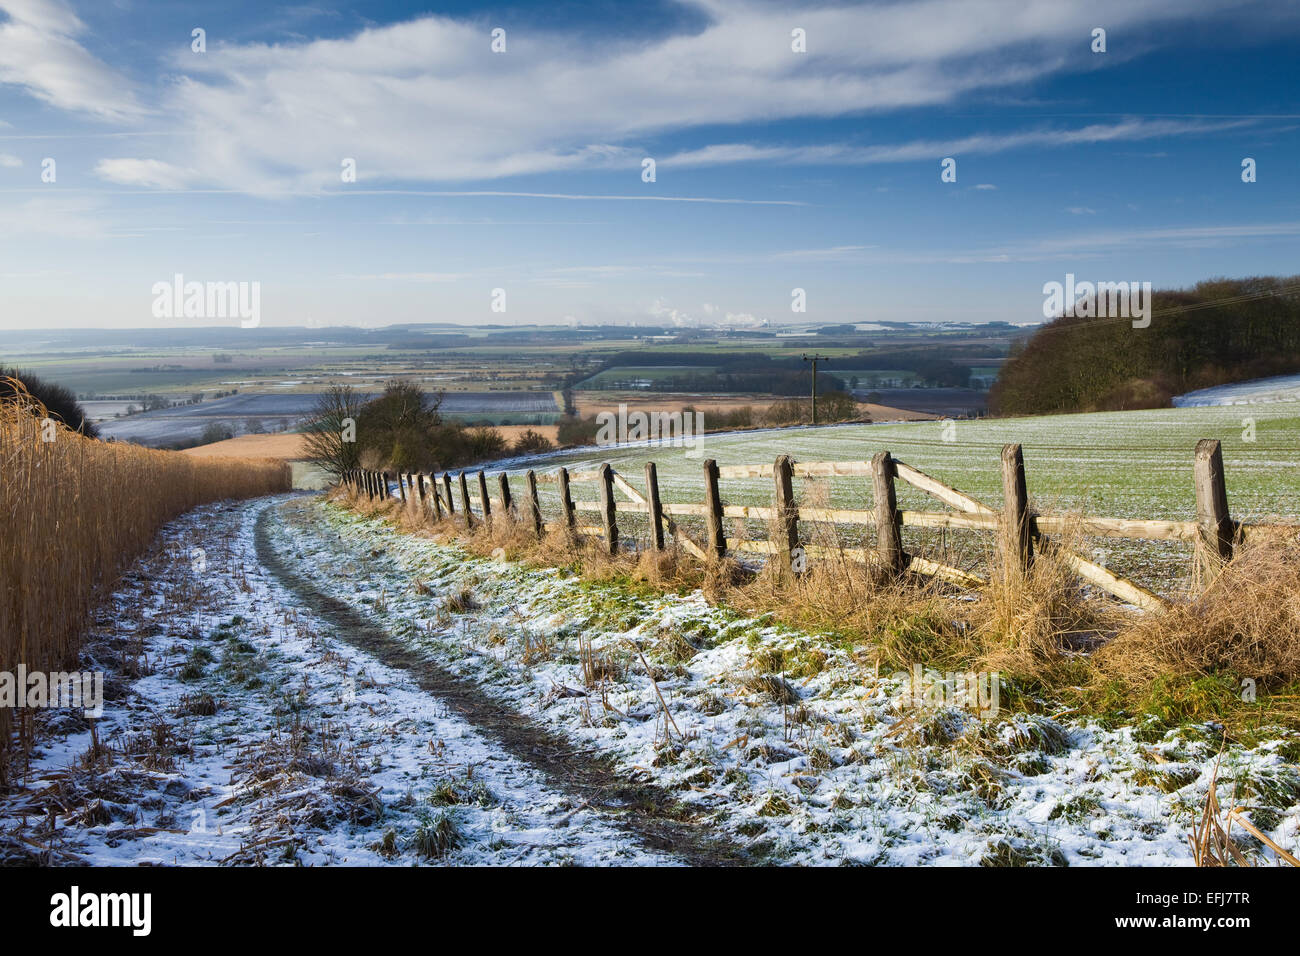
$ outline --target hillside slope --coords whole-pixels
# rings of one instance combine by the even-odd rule
[[[1236,381],[1300,371],[1300,276],[1208,280],[1189,290],[1155,290],[1149,327],[1135,329],[1129,318],[1109,319],[1062,317],[1041,327],[1023,347],[1014,348],[990,394],[990,409],[996,414],[1028,414],[1166,407],[1174,395]]]

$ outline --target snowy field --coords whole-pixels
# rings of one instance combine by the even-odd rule
[[[1300,375],[1287,375],[1228,384],[1195,391],[1174,397],[1171,401],[1175,407],[1193,407],[1243,405],[1283,402],[1300,402]]]
[[[638,487],[643,487],[645,462],[656,462],[661,496],[665,502],[703,503],[702,460],[712,458],[722,465],[769,463],[782,453],[804,461],[864,461],[883,450],[997,509],[1002,503],[1000,453],[1004,443],[1022,443],[1030,495],[1037,510],[1125,518],[1192,520],[1196,517],[1193,465],[1194,447],[1201,437],[1222,441],[1230,508],[1237,521],[1300,520],[1300,416],[1295,405],[1273,404],[1248,407],[1206,407],[1020,418],[829,426],[707,434],[698,450],[656,443],[578,449],[504,463],[520,495],[524,468],[553,473],[562,464],[573,470],[591,470],[606,461]],[[1191,585],[1191,548],[1183,543],[1096,538],[1084,543],[1089,557],[1163,595],[1176,597]],[[986,563],[990,536],[967,533],[940,534],[905,527],[904,546],[923,555],[978,572]],[[870,478],[841,477],[794,481],[797,500],[847,510],[872,508]],[[772,479],[722,479],[720,489],[724,503],[761,506],[773,503]],[[913,510],[943,510],[939,502],[901,482],[896,483],[899,508]],[[728,522],[728,536],[766,537],[770,530],[760,522]],[[557,485],[543,482],[539,490],[547,515],[559,515]],[[840,525],[838,533],[845,544],[858,545],[870,530]],[[645,534],[645,522],[636,516],[618,518],[629,534]],[[575,500],[596,500],[593,484],[574,484]],[[702,524],[688,517],[679,523],[700,540]]]

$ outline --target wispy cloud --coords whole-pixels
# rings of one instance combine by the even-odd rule
[[[677,153],[664,158],[660,164],[666,167],[708,166],[746,162],[840,165],[862,165],[933,160],[943,157],[1002,153],[1010,150],[1040,148],[1045,149],[1180,136],[1205,135],[1255,125],[1256,119],[1240,119],[1213,121],[1185,120],[1152,120],[1133,118],[1114,123],[1094,124],[1073,128],[1040,128],[1009,133],[984,133],[949,139],[914,140],[900,143],[863,146],[832,144],[797,146],[762,146],[750,144],[719,144]],[[989,184],[982,184],[976,188],[997,188]]]
[[[158,105],[186,135],[135,159],[185,171],[188,186],[222,186],[256,194],[337,188],[344,157],[356,159],[359,183],[466,182],[565,170],[622,169],[637,177],[644,141],[704,126],[846,116],[952,103],[974,92],[1013,88],[1057,72],[1090,68],[1087,57],[1066,54],[1101,21],[1114,31],[1168,20],[1204,18],[1237,7],[1261,8],[1250,0],[1097,0],[1086,7],[1047,0],[930,0],[848,6],[832,2],[790,13],[753,0],[687,0],[708,18],[703,29],[634,42],[536,30],[511,32],[507,53],[491,54],[483,22],[435,15],[369,28],[343,38],[284,43],[218,44],[206,55],[179,54],[169,65],[180,75]],[[1067,130],[1045,129],[866,147],[720,144],[677,153],[664,162],[705,166],[762,160],[792,163],[872,163],[1183,134],[1220,128],[1209,121],[1135,120]],[[807,30],[808,54],[796,54],[789,47],[792,24]]]
[[[20,86],[42,101],[60,109],[92,114],[104,119],[118,120],[135,118],[144,112],[129,81],[88,52],[78,39],[87,29],[65,0],[0,0],[0,12],[7,14],[8,20],[0,24],[0,83]]]

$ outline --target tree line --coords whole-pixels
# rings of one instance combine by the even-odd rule
[[[1300,372],[1300,276],[1206,280],[1189,289],[1157,290],[1153,293],[1150,325],[1135,328],[1130,318],[1060,317],[1042,326],[1026,341],[1015,344],[990,393],[989,403],[992,413],[1009,415],[1167,407],[1173,395],[1242,380]]]
[[[439,471],[514,454],[536,454],[553,448],[551,441],[539,433],[528,429],[513,444],[492,426],[469,426],[444,418],[440,410],[444,392],[426,393],[412,382],[394,380],[387,383],[382,394],[368,401],[349,385],[334,385],[322,392],[303,429],[306,457],[334,477],[354,468],[402,471]]]

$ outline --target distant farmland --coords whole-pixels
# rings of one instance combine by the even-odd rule
[[[224,424],[243,434],[250,419],[260,421],[264,429],[294,428],[313,411],[316,394],[299,392],[273,393],[259,392],[235,395],[195,405],[174,407],[107,421],[98,427],[103,436],[153,446],[197,439],[209,424]],[[550,424],[560,414],[553,392],[447,392],[441,406],[443,413],[451,418],[472,421],[482,419],[501,424]],[[367,393],[363,399],[377,397]]]

